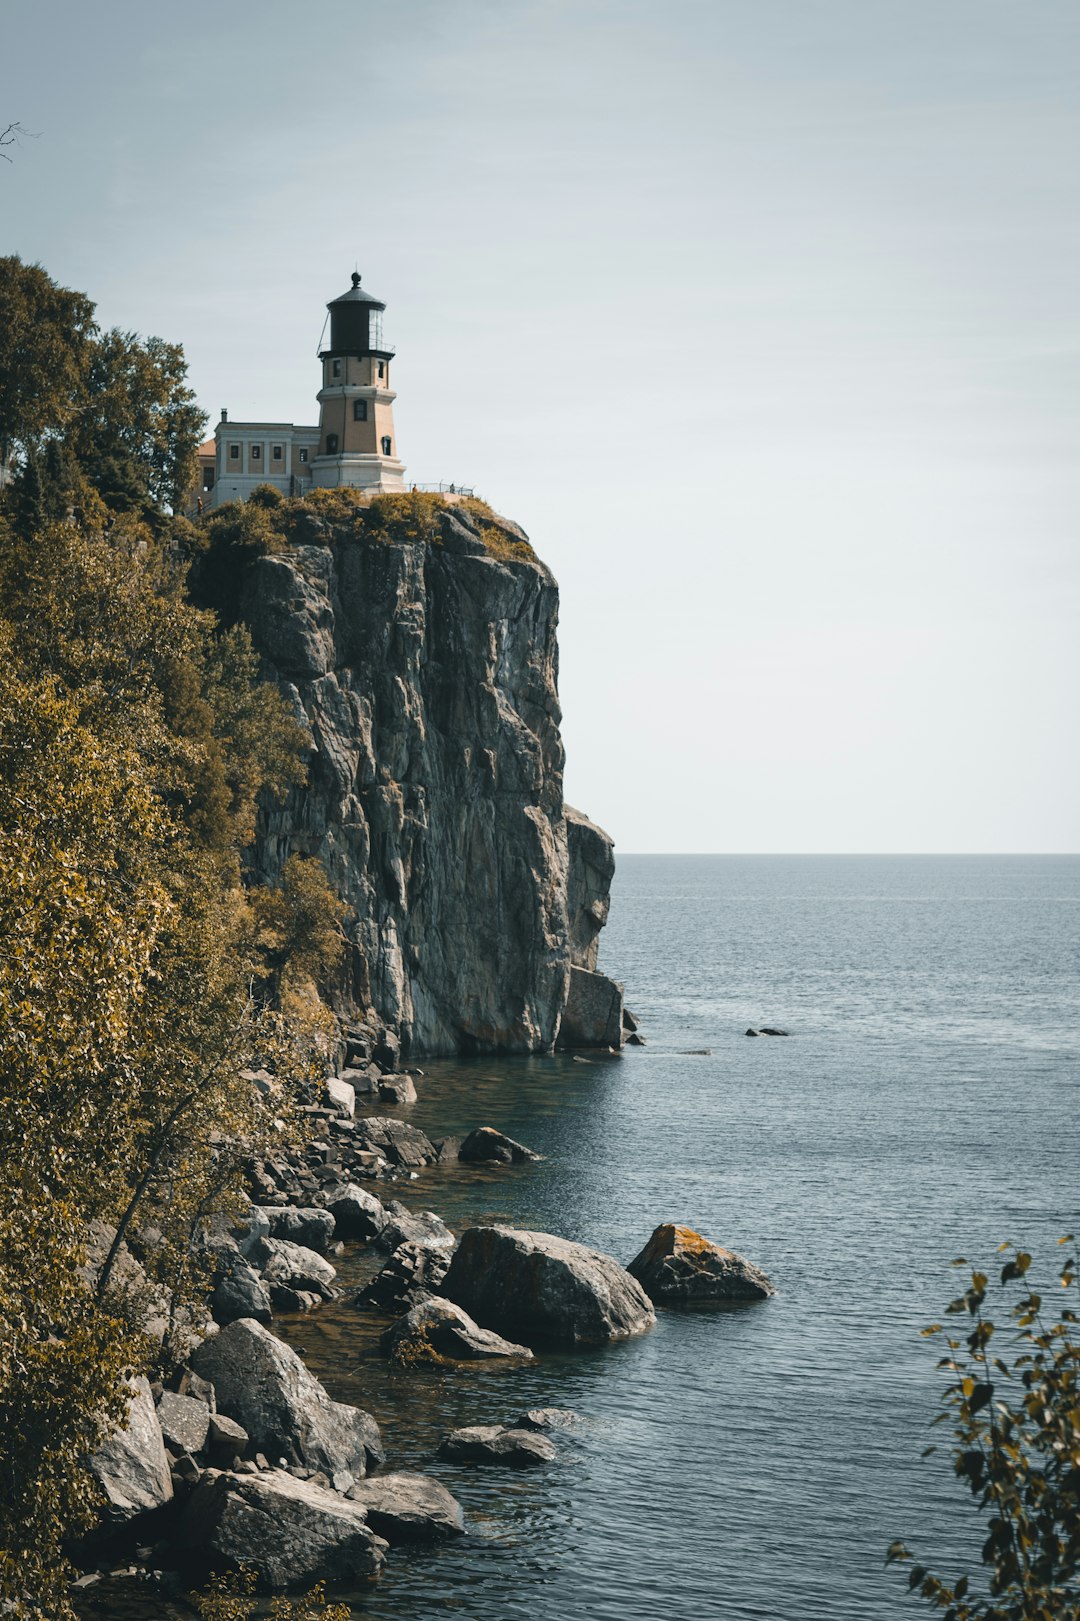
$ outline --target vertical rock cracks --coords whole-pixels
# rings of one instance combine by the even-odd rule
[[[317,855],[346,905],[350,950],[338,993],[342,1011],[376,1018],[399,1033],[406,1053],[523,1052],[550,1049],[558,1035],[573,962],[595,969],[595,936],[606,915],[611,843],[598,828],[571,838],[589,860],[571,876],[557,685],[558,588],[552,574],[521,545],[490,549],[467,512],[446,509],[435,538],[397,541],[317,522],[318,541],[257,560],[245,586],[244,613],[264,662],[311,732],[309,782],[282,805],[264,806],[253,861],[256,878],[274,883],[291,854]],[[522,536],[507,523],[499,534]]]

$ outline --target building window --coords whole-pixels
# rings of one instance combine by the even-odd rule
[[[383,311],[372,309],[369,314],[369,348],[376,352],[382,349],[384,345],[383,330]]]
[[[228,448],[229,460],[239,460],[240,456],[240,445],[237,443],[230,443]]]
[[[335,378],[340,378],[342,373],[342,363],[340,359],[334,359],[332,362],[332,376]]]
[[[384,436],[381,441],[382,447],[382,454],[389,457],[392,453],[392,442],[390,436]]]
[[[338,435],[331,433],[327,435],[326,444],[326,453],[330,455],[336,454],[338,450]]]
[[[252,461],[256,461],[261,459],[261,450],[262,448],[260,444],[252,444],[250,447],[250,456]]]
[[[307,448],[301,448],[299,451],[299,460],[301,464],[306,464],[308,461],[308,452]]]
[[[379,360],[378,365],[378,375],[379,379],[383,379],[385,374],[385,363]]]
[[[280,445],[274,445],[272,448],[272,459],[277,462],[283,461],[283,447]]]
[[[368,417],[368,405],[366,400],[362,399],[354,399],[354,420],[359,421],[366,421]]]

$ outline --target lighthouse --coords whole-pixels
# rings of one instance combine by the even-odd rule
[[[399,492],[405,489],[403,464],[398,458],[392,406],[396,396],[390,386],[390,368],[394,350],[385,340],[383,322],[386,305],[361,287],[361,274],[353,272],[350,289],[329,303],[329,343],[318,355],[322,366],[322,386],[317,396],[320,407],[318,450],[311,463],[311,480],[316,487],[349,486],[377,493]]]

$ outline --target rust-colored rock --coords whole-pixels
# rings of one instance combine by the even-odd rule
[[[667,1223],[657,1227],[643,1249],[627,1268],[654,1302],[669,1305],[761,1300],[775,1294],[775,1288],[769,1279],[756,1265],[737,1254],[704,1238],[688,1226]]]

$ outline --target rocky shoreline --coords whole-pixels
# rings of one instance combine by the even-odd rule
[[[629,1267],[582,1244],[490,1223],[455,1232],[433,1212],[412,1209],[392,1194],[422,1182],[425,1170],[528,1165],[540,1157],[490,1125],[437,1141],[399,1116],[373,1112],[383,1094],[406,1108],[424,1074],[380,1067],[374,1056],[326,1078],[320,1094],[303,1106],[308,1138],[298,1150],[249,1164],[249,1204],[236,1222],[210,1222],[201,1239],[210,1272],[205,1321],[193,1324],[186,1356],[158,1384],[137,1380],[127,1426],[92,1461],[103,1504],[99,1529],[77,1551],[76,1597],[123,1572],[136,1589],[180,1595],[216,1569],[243,1567],[256,1572],[264,1592],[302,1588],[315,1580],[352,1587],[377,1575],[398,1544],[435,1543],[468,1533],[463,1508],[440,1481],[422,1472],[393,1468],[393,1436],[384,1438],[376,1415],[333,1400],[293,1348],[271,1330],[276,1316],[286,1324],[342,1296],[334,1261],[357,1253],[372,1257],[377,1270],[349,1299],[359,1318],[384,1322],[380,1351],[403,1370],[498,1358],[529,1366],[550,1347],[585,1348],[648,1331],[658,1307],[765,1298],[773,1287],[755,1267],[682,1227],[660,1226]],[[432,1457],[496,1471],[542,1466],[559,1458],[557,1434],[575,1415],[541,1408],[515,1417],[511,1407],[504,1424],[476,1424],[446,1433]],[[131,1299],[140,1291],[137,1242],[118,1269]],[[247,1071],[241,1080],[271,1098],[274,1077]],[[152,1301],[145,1326],[155,1332]]]

